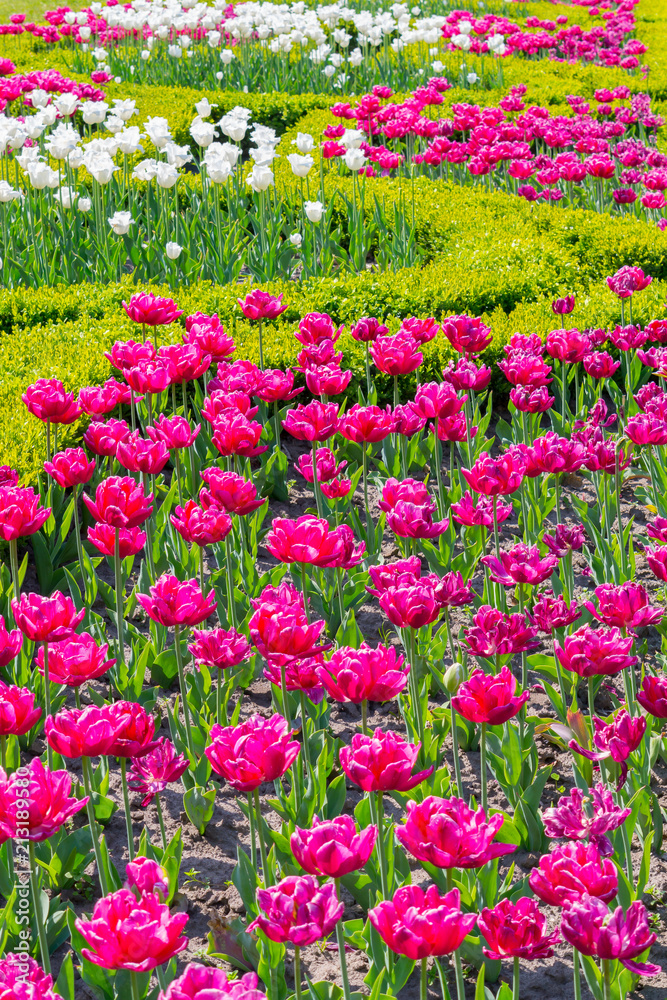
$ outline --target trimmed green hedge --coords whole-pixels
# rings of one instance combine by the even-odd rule
[[[129,283],[101,288],[91,285],[0,294],[0,315],[5,334],[0,342],[0,463],[16,466],[25,480],[32,480],[41,468],[44,448],[44,426],[24,408],[19,396],[39,376],[60,378],[69,390],[77,390],[84,385],[101,383],[112,371],[102,353],[116,340],[137,336],[137,328],[127,319],[120,302],[134,291]],[[467,307],[457,283],[464,273],[442,260],[425,267],[384,274],[369,273],[298,283],[278,283],[262,286],[276,293],[283,292],[289,307],[278,322],[265,325],[265,363],[273,368],[294,364],[299,347],[292,335],[299,319],[308,311],[328,312],[337,323],[349,325],[363,315],[377,315],[395,331],[404,317],[433,315],[440,320]],[[178,292],[177,301],[186,314],[198,311],[218,313],[237,343],[237,356],[258,360],[256,330],[241,316],[235,298],[246,293],[249,285],[215,286],[204,284]],[[494,341],[484,357],[491,364],[502,354],[502,346],[514,332],[546,332],[558,325],[550,309],[550,296],[534,303],[519,303],[509,314],[497,306],[482,314],[494,331]],[[617,302],[602,279],[579,296],[570,324],[581,326],[609,326],[619,320]],[[635,319],[642,323],[662,314],[667,288],[666,281],[656,281],[635,299]],[[451,355],[447,340],[442,336],[424,347],[425,361],[420,378],[440,377],[442,366]],[[346,332],[340,340],[345,364],[356,373],[349,392],[356,395],[356,385],[365,379],[363,348]],[[183,329],[179,324],[159,331],[160,342],[179,340]],[[84,423],[67,429],[58,446],[77,439]],[[400,380],[403,396],[414,391],[415,375]],[[379,377],[379,388],[389,398],[389,381]],[[169,296],[167,287],[155,291]]]

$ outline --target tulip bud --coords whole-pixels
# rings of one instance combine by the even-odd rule
[[[465,677],[464,667],[462,663],[456,661],[446,670],[444,677],[444,686],[448,693],[455,694]]]

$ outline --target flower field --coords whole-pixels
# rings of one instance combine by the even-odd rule
[[[667,742],[667,10],[660,0],[394,5],[110,0],[54,9],[0,10],[0,791],[0,1000],[583,1000],[663,1000],[667,992]]]

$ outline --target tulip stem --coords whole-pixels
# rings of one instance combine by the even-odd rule
[[[492,496],[492,508],[493,526],[494,538],[495,554],[497,559],[500,559],[499,537],[497,507],[497,496]]]
[[[385,851],[384,834],[384,818],[383,795],[383,791],[377,791],[377,814],[378,836],[377,843],[380,866],[381,886],[383,899],[388,900],[389,896],[387,869],[387,863]]]
[[[616,452],[615,475],[616,497],[618,528],[619,541],[621,556],[621,563],[624,579],[627,578],[627,566],[626,555],[623,532],[623,526],[621,504],[621,471],[619,465],[619,452],[617,448]]]
[[[594,692],[594,679],[592,675],[588,679],[588,704],[591,729],[591,734],[594,734],[594,726],[593,721],[595,713],[594,702],[595,695]]]
[[[234,590],[235,584],[232,559],[231,545],[229,535],[225,536],[225,553],[227,573],[228,607],[228,618],[233,628],[236,628],[236,612]]]
[[[608,959],[602,959],[601,962],[603,974],[603,996],[604,1000],[611,1000],[612,996],[611,985],[611,961]]]
[[[223,693],[222,695],[224,673],[222,668],[218,669],[216,692],[216,720],[218,725],[228,725],[227,712],[227,701],[223,699]]]
[[[302,740],[304,757],[307,775],[311,774],[311,766],[310,753],[308,743],[307,724],[308,718],[306,706],[306,697],[302,688],[300,691],[300,700],[302,731]]]
[[[126,829],[128,845],[128,853],[130,862],[133,862],[135,854],[134,849],[134,838],[127,780],[127,761],[125,757],[120,758],[121,777],[125,816]]]
[[[367,699],[363,699],[361,703],[361,726],[362,734],[368,735],[369,733],[367,722],[368,707],[368,703]]]
[[[186,740],[189,753],[193,762],[195,759],[191,728],[191,722],[190,718],[182,653],[180,641],[180,626],[176,624],[174,629],[175,633],[174,642],[177,664],[179,683],[181,694],[186,734]]]
[[[513,965],[513,977],[512,1000],[519,1000],[520,994],[520,961],[518,956],[514,956]]]
[[[17,539],[11,539],[9,542],[10,562],[13,585],[15,599],[18,601],[20,597],[19,566],[18,559],[18,543]]]
[[[35,855],[35,846],[33,841],[29,841],[30,884],[32,892],[33,902],[33,910],[37,926],[41,959],[43,968],[48,975],[51,971],[48,944],[46,934],[46,920],[43,918],[41,904],[41,893]]]
[[[175,451],[175,470],[179,501],[180,506],[183,506],[183,501],[181,479],[181,471],[180,452],[177,448]]]
[[[44,651],[44,679],[45,707],[47,719],[51,714],[51,698],[49,672],[49,661],[48,640],[43,643]],[[53,752],[50,744],[47,740],[47,762],[50,769],[53,769]]]
[[[339,951],[339,956],[342,984],[343,982],[343,1000],[350,1000],[351,995],[347,965],[345,947],[345,937],[342,916],[336,924],[336,938]],[[334,879],[337,897],[340,901],[340,896],[341,882],[340,878]]]
[[[480,750],[481,793],[481,801],[482,807],[486,812],[488,803],[487,788],[487,756],[486,743],[487,735],[486,731],[487,727],[487,723],[482,722],[481,725]]]
[[[257,836],[254,805],[252,794],[248,791],[247,796],[250,831],[251,862],[254,873],[257,873]]]
[[[425,957],[421,959],[420,993],[420,1000],[427,1000],[428,996],[428,959]]]
[[[117,526],[115,530],[114,553],[115,586],[116,596],[117,654],[120,665],[125,666],[123,601],[124,597],[123,589],[122,568],[122,563],[120,553],[120,530]]]
[[[366,371],[367,393],[367,404],[370,402],[371,386],[370,363],[369,358],[369,342],[365,341],[365,365]]]
[[[313,479],[313,487],[318,517],[323,518],[323,506],[320,485],[317,472],[317,443],[314,439],[312,442],[312,457]]]
[[[452,740],[452,746],[455,777],[458,797],[463,799],[463,790],[461,768],[459,754],[456,712],[451,695],[450,697],[451,726]]]
[[[168,843],[165,826],[162,805],[159,794],[156,794],[155,799],[156,808],[160,827],[163,849],[166,850]]]
[[[286,681],[286,666],[284,662],[281,662],[280,668],[281,688],[281,695],[283,715],[287,723],[288,730],[291,730],[291,721],[289,703],[289,698]]]
[[[279,409],[277,400],[274,400],[273,407],[274,412],[275,444],[275,450],[280,452],[281,435],[280,428]]]
[[[83,552],[78,504],[77,486],[73,486],[73,507],[75,530],[75,535],[78,559],[80,568],[84,599],[86,592],[86,577],[83,559]]]
[[[631,886],[634,888],[634,875],[631,848],[631,841],[627,829],[625,821],[621,826],[621,831],[626,859],[626,868],[627,876]]]
[[[581,989],[581,983],[580,966],[579,953],[577,949],[573,947],[573,976],[574,996],[574,1000],[581,1000],[582,996]]]
[[[453,954],[457,993],[457,1000],[466,1000],[465,993],[465,985],[460,954],[457,949]],[[453,880],[453,870],[449,867],[445,872],[447,891],[451,891],[454,887]]]
[[[108,895],[108,887],[105,868],[103,867],[100,846],[100,828],[95,815],[92,793],[92,779],[90,769],[90,761],[88,757],[82,756],[82,768],[84,788],[88,798],[87,807],[87,812],[98,875],[103,896]]]
[[[368,457],[367,448],[368,446],[366,441],[362,441],[362,470],[366,528],[367,542],[370,542],[370,531],[371,519],[369,506],[368,489]]]
[[[267,854],[262,825],[261,809],[258,789],[255,788],[253,793],[258,833],[262,870],[265,888],[273,884],[267,858]]]
[[[263,323],[263,318],[260,316],[258,319],[258,336],[259,358],[259,366],[261,371],[265,370],[264,369],[263,344],[263,333],[262,329]]]
[[[302,1000],[301,977],[301,968],[300,947],[295,945],[294,970],[295,994],[295,1000]]]
[[[141,1000],[141,994],[137,974],[134,970],[130,972],[131,994],[132,1000]]]
[[[443,517],[446,509],[443,489],[441,464],[442,460],[439,437],[439,418],[436,416],[434,424],[433,437],[434,435],[433,451],[436,476],[438,499],[438,508],[440,517]]]

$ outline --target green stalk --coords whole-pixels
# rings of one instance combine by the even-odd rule
[[[33,910],[35,917],[37,926],[41,959],[42,965],[46,973],[50,975],[51,969],[45,922],[42,918],[41,901],[41,895],[38,876],[34,842],[32,840],[28,842],[30,869],[30,883],[33,900]]]
[[[302,725],[302,739],[304,758],[307,773],[310,774],[311,770],[310,750],[308,746],[307,723],[306,697],[304,691],[300,689],[300,701]]]
[[[191,758],[194,762],[195,758],[192,736],[186,685],[182,652],[180,642],[180,625],[175,625],[175,636],[174,640],[180,689],[181,694],[186,735],[186,740]]]
[[[73,486],[73,496],[75,533],[77,552],[81,575],[84,598],[86,591],[86,577],[83,559],[83,551],[81,535],[80,522],[78,507],[77,486]]]
[[[273,881],[268,863],[267,854],[262,825],[261,809],[258,789],[256,787],[253,792],[259,843],[264,886],[268,887],[272,885]]]
[[[481,801],[482,807],[486,813],[488,804],[487,787],[487,762],[486,739],[487,735],[486,731],[487,727],[487,723],[481,723],[480,752],[481,791]]]
[[[158,817],[161,833],[163,848],[166,850],[168,843],[161,801],[159,794],[156,794],[155,801]]]
[[[133,862],[135,857],[133,828],[130,808],[129,793],[127,781],[127,759],[121,756],[120,761],[122,788],[125,814],[126,832],[127,836],[129,860]]]
[[[580,964],[579,953],[577,949],[573,947],[573,976],[574,1000],[581,1000],[582,996],[581,989],[581,985]]]
[[[288,730],[291,730],[291,719],[289,705],[288,694],[286,682],[286,665],[282,661],[280,667],[281,689],[281,694],[283,713],[283,717],[286,718]]]
[[[463,799],[463,789],[460,760],[459,755],[458,738],[456,716],[456,711],[451,696],[450,697],[451,729],[452,733],[452,745],[454,765],[455,777],[458,797]]]
[[[295,1000],[302,1000],[301,977],[301,971],[300,948],[299,946],[295,946],[294,970],[295,990]]]
[[[385,900],[390,899],[389,894],[387,868],[384,839],[384,823],[383,792],[378,790],[377,795],[377,814],[378,836],[377,842],[380,867],[382,895]]]
[[[234,592],[234,578],[231,548],[229,534],[225,538],[225,553],[227,573],[228,609],[229,613],[229,617],[232,627],[236,628],[236,612]]]
[[[131,994],[132,1000],[142,1000],[139,985],[137,972],[131,970],[130,974],[131,990]]]
[[[323,505],[320,486],[317,473],[317,443],[312,440],[312,452],[313,474],[313,486],[318,518],[323,518]]]
[[[364,699],[361,703],[361,730],[363,735],[369,735],[369,732],[367,723],[368,703],[367,699]]]
[[[425,956],[421,961],[420,991],[420,1000],[427,1000],[428,996],[428,960]]]
[[[90,761],[88,757],[82,756],[82,766],[84,789],[88,797],[87,812],[98,875],[103,896],[107,895],[109,890],[106,878],[106,873],[102,863],[102,859],[100,847],[100,840],[101,832],[95,816],[92,798],[92,778],[90,768]]]
[[[513,965],[513,977],[512,1000],[519,1000],[520,994],[520,961],[518,956],[514,956]]]
[[[252,794],[248,791],[247,795],[248,811],[250,830],[251,852],[251,862],[254,873],[257,871],[257,836],[255,816],[255,812]]]
[[[49,659],[48,642],[44,642],[43,646],[44,650],[44,680],[45,702],[45,709],[47,717],[51,716],[51,698],[49,672]],[[47,760],[49,768],[53,770],[53,751],[47,740]]]
[[[607,959],[602,959],[601,962],[603,974],[603,996],[604,1000],[612,1000],[611,981],[611,961]]]
[[[120,543],[119,528],[115,527],[114,557],[115,585],[117,627],[117,654],[119,662],[124,668],[125,662],[124,635],[124,625],[123,602],[124,594],[122,574],[122,563],[120,553]]]
[[[339,952],[341,975],[343,986],[343,1000],[350,1000],[351,996],[345,949],[345,940],[342,916],[336,924],[336,936]],[[341,879],[335,879],[336,893],[340,901],[340,893]]]
[[[455,972],[457,995],[457,1000],[466,1000],[465,991],[465,984],[463,976],[463,972],[461,958],[458,950],[453,953]],[[453,873],[451,868],[445,870],[447,889],[450,892],[453,887]]]
[[[19,567],[18,558],[18,543],[17,539],[12,539],[9,541],[10,559],[11,570],[14,592],[14,596],[17,602],[20,598]]]

